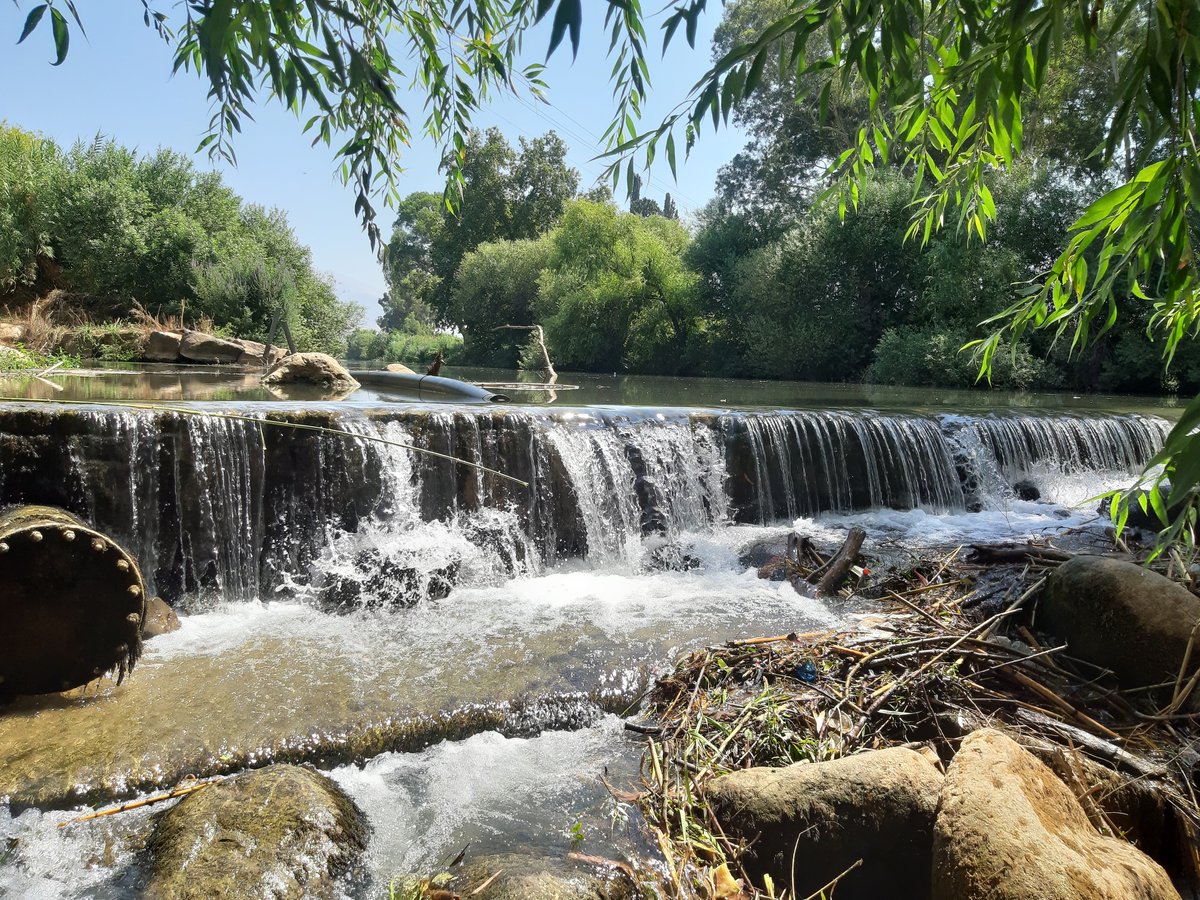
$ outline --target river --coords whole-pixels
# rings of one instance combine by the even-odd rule
[[[1097,520],[1090,496],[1127,481],[1160,445],[1176,408],[1157,399],[896,389],[879,387],[563,375],[557,390],[511,390],[508,405],[453,406],[407,402],[403,396],[363,389],[340,403],[277,402],[251,376],[163,367],[125,375],[120,369],[54,378],[63,391],[29,378],[0,381],[0,396],[79,401],[84,405],[0,404],[0,501],[63,505],[118,539],[137,556],[149,587],[186,612],[181,630],[153,641],[128,681],[15,702],[0,719],[0,896],[123,897],[133,891],[151,813],[143,810],[59,830],[74,808],[172,785],[185,775],[227,772],[277,759],[311,762],[333,774],[368,814],[373,828],[366,878],[343,887],[351,897],[384,897],[393,877],[434,872],[468,843],[473,863],[564,869],[567,850],[614,856],[642,853],[631,809],[610,797],[600,778],[627,787],[635,777],[641,742],[621,727],[652,678],[690,648],[738,637],[843,626],[881,613],[871,602],[805,599],[785,583],[760,581],[740,557],[749,547],[781,541],[791,528],[833,545],[855,523],[868,528],[868,545],[915,555],[964,541],[1050,535]],[[528,482],[528,488],[405,447],[448,453]],[[499,384],[520,380],[515,373],[449,369],[446,373]],[[348,431],[345,437],[265,424],[266,418]],[[1039,501],[1017,499],[1018,481],[1038,488]],[[147,404],[135,410],[102,405],[116,400]]]

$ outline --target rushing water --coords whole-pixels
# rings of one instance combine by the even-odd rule
[[[234,771],[272,759],[308,760],[331,771],[367,812],[375,829],[368,857],[375,882],[347,889],[361,896],[382,896],[391,877],[435,868],[470,840],[480,865],[518,853],[558,864],[582,832],[585,851],[614,855],[639,849],[599,777],[629,781],[639,752],[615,715],[634,707],[649,678],[686,649],[739,636],[845,625],[871,606],[802,599],[789,585],[759,581],[738,556],[757,541],[778,540],[792,527],[834,544],[853,523],[892,543],[916,547],[990,537],[1019,537],[1081,525],[1095,514],[1081,501],[1130,477],[1160,447],[1168,422],[1136,411],[909,409],[814,408],[566,406],[463,407],[405,405],[214,404],[246,418],[197,417],[174,410],[0,408],[0,502],[48,502],[76,511],[129,546],[155,591],[190,611],[181,631],[153,641],[131,679],[57,697],[20,699],[0,717],[0,847],[0,896],[126,896],[137,877],[138,849],[150,824],[145,813],[59,830],[67,807],[137,794],[194,773]],[[529,482],[527,488],[409,447],[449,454]],[[337,428],[348,437],[266,424],[267,418]],[[1016,483],[1036,485],[1044,502],[1018,500]]]

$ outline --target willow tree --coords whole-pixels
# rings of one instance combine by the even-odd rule
[[[916,178],[910,238],[923,241],[942,227],[955,227],[983,241],[997,209],[987,183],[992,172],[1012,167],[1022,153],[1026,108],[1046,90],[1050,63],[1069,42],[1106,59],[1117,83],[1097,153],[1112,167],[1117,185],[1081,215],[1060,258],[995,324],[996,332],[978,348],[985,373],[998,349],[1030,328],[1052,329],[1077,350],[1114,325],[1122,302],[1153,304],[1150,330],[1165,337],[1168,363],[1179,342],[1194,336],[1200,323],[1200,279],[1194,254],[1195,202],[1200,199],[1196,119],[1200,109],[1200,0],[1040,0],[792,0],[752,39],[724,51],[662,123],[645,129],[639,120],[650,89],[651,59],[674,40],[693,45],[710,0],[672,0],[644,11],[640,0],[597,0],[587,6],[608,36],[614,101],[607,139],[614,182],[663,156],[674,173],[680,143],[685,154],[707,128],[718,129],[757,89],[769,64],[795,76],[793,84],[825,110],[832,91],[852,86],[867,96],[864,118],[829,172],[830,189],[843,210],[856,204],[869,169],[884,161],[910,170]],[[141,0],[142,19],[174,46],[175,66],[206,78],[214,111],[201,147],[232,160],[236,135],[259,96],[293,108],[315,140],[336,146],[341,177],[356,190],[356,207],[373,244],[380,242],[373,202],[395,199],[401,151],[418,129],[447,148],[448,204],[454,206],[472,114],[499,91],[544,92],[542,63],[523,63],[522,41],[536,23],[550,18],[549,53],[567,39],[577,51],[585,21],[583,0],[186,0],[174,18]],[[1159,458],[1171,483],[1169,498],[1155,478],[1144,498],[1165,520],[1168,505],[1185,500],[1200,479],[1200,400],[1190,404]],[[58,65],[67,57],[71,28],[82,28],[73,0],[49,0],[28,7],[21,40],[48,23]],[[400,88],[413,85],[426,102],[416,121],[398,101]],[[1194,502],[1174,522],[1172,536],[1189,534],[1196,518]],[[646,33],[652,14],[662,41]]]

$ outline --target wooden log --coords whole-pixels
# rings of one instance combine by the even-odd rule
[[[846,577],[856,557],[860,551],[866,535],[862,528],[856,526],[851,528],[841,547],[829,562],[828,566],[822,574],[810,576],[810,581],[816,578],[817,592],[823,594],[827,594],[836,591]]]
[[[132,669],[140,655],[146,605],[145,586],[135,560],[116,543],[63,510],[41,506],[22,506],[0,511],[0,697],[57,692],[77,687],[114,670],[120,679]]]

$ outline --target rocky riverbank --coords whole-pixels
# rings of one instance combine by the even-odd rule
[[[1191,634],[1200,629],[1200,601],[1184,586],[1129,561],[1041,546],[972,554],[963,549],[890,581],[880,595],[896,612],[865,620],[855,632],[795,634],[739,641],[690,655],[652,693],[643,730],[648,733],[640,806],[664,851],[666,877],[654,879],[668,896],[730,898],[837,896],[841,900],[886,896],[928,900],[1196,897],[1200,891],[1200,810],[1194,792],[1200,761],[1195,748],[1197,661]]]

